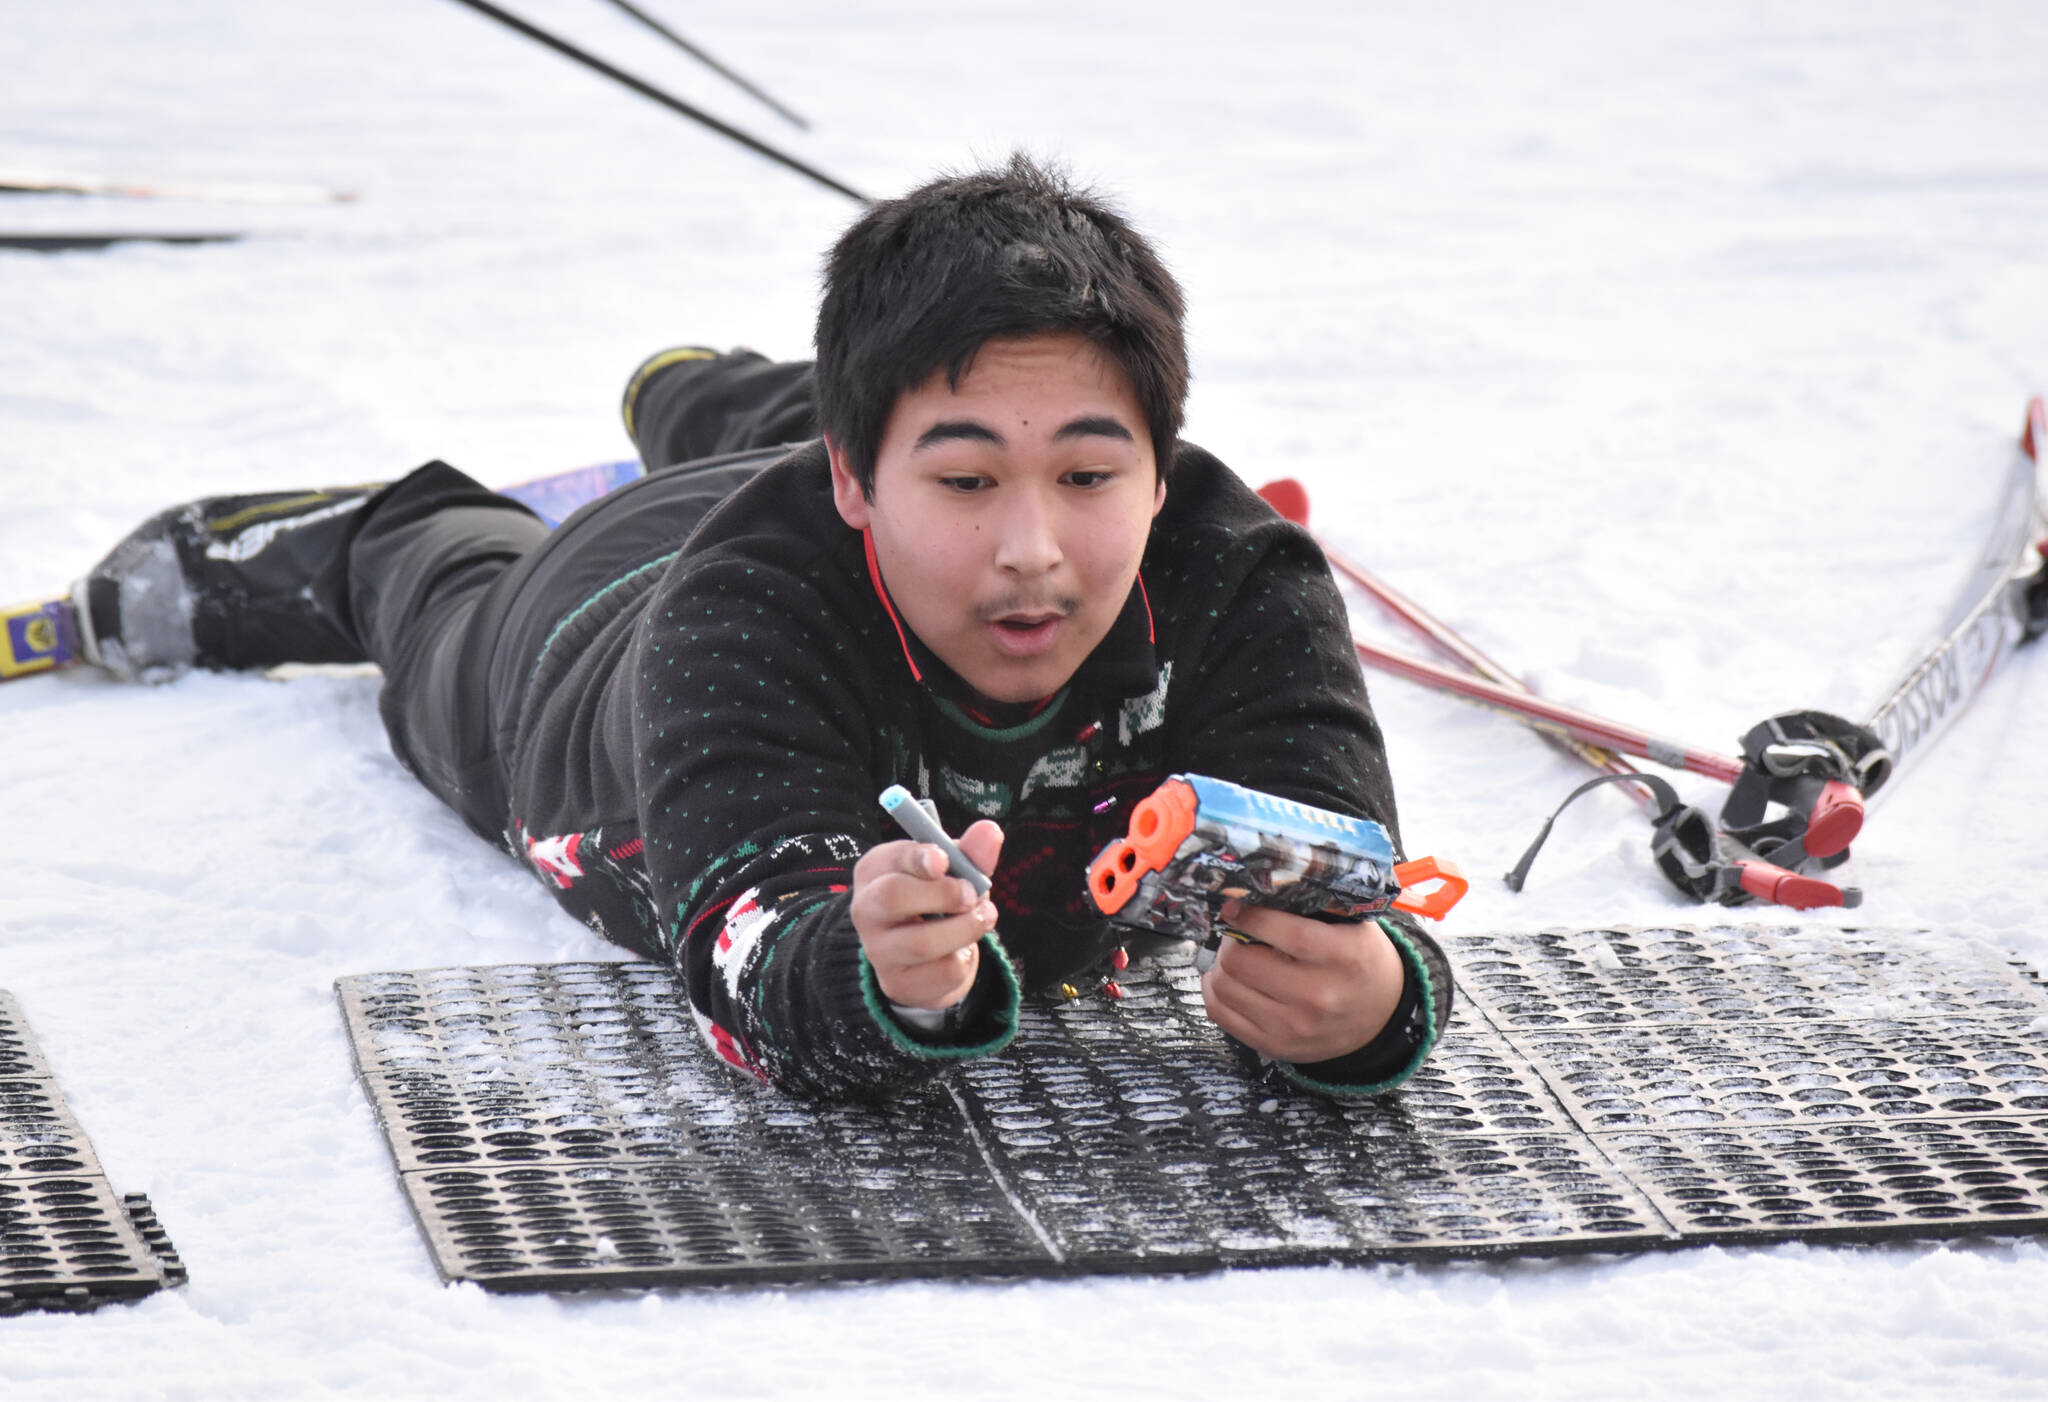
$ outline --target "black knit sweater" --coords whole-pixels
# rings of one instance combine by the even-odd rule
[[[1082,882],[1088,860],[1127,825],[1129,808],[1172,772],[1207,774],[1396,827],[1393,789],[1338,595],[1314,541],[1275,514],[1209,453],[1182,447],[1131,598],[1107,637],[1063,691],[1035,709],[997,717],[975,710],[960,683],[898,620],[858,535],[835,512],[823,447],[811,443],[766,469],[707,516],[679,550],[627,573],[568,615],[548,639],[520,698],[510,759],[508,844],[595,930],[680,969],[701,1029],[724,1059],[789,1090],[835,1097],[873,1097],[951,1060],[998,1050],[1014,1032],[1020,989],[1046,990],[1100,969],[1125,936],[1095,915]],[[999,912],[963,1026],[936,1038],[902,1025],[882,1000],[848,913],[851,866],[868,847],[896,836],[876,802],[894,782],[933,799],[949,832],[990,816],[1007,834],[992,893]],[[1434,944],[1405,921],[1392,926],[1410,981],[1389,1031],[1350,1057],[1283,1071],[1332,1094],[1376,1093],[1412,1073],[1439,1035],[1451,1003],[1448,970]]]

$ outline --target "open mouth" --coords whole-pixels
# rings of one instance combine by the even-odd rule
[[[1043,652],[1051,646],[1065,615],[1057,612],[1010,613],[991,621],[991,634],[999,649],[1014,656],[1031,656]]]

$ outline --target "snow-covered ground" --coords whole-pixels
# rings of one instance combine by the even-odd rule
[[[723,0],[662,13],[816,121],[809,137],[781,126],[599,0],[519,0],[519,9],[875,193],[1022,144],[1116,188],[1186,281],[1198,377],[1190,434],[1252,478],[1301,476],[1328,532],[1551,694],[1723,750],[1756,718],[1797,705],[1865,711],[1940,614],[1978,542],[2028,394],[2048,388],[2048,10],[2036,3],[1423,5]],[[1685,1252],[1631,1259],[1024,1284],[507,1299],[438,1284],[350,1064],[331,981],[386,968],[610,956],[520,869],[464,832],[387,755],[368,677],[195,677],[152,691],[70,674],[0,689],[0,985],[18,995],[117,1186],[148,1191],[193,1272],[190,1288],[91,1315],[0,1319],[0,1389],[11,1398],[303,1396],[1247,1396],[2037,1393],[2048,1386],[2048,1249],[2034,1242]],[[679,341],[805,352],[818,255],[851,206],[445,2],[75,1],[9,6],[0,44],[0,163],[161,178],[312,181],[361,192],[353,205],[277,207],[0,198],[0,228],[249,228],[244,244],[0,260],[0,598],[67,582],[150,510],[197,494],[382,478],[435,455],[503,483],[626,452],[615,397],[640,356]],[[2047,965],[2048,657],[2012,664],[1954,735],[1878,809],[1856,852],[1865,923],[1998,942]],[[1500,872],[1579,774],[1513,723],[1377,680],[1410,844]],[[1699,920],[1655,876],[1634,807],[1610,793],[1568,813],[1522,897],[1481,879],[1452,930]]]

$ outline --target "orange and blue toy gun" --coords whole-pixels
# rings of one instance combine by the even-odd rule
[[[1126,835],[1109,843],[1089,866],[1088,889],[1099,912],[1117,923],[1215,946],[1222,936],[1250,940],[1221,921],[1220,909],[1228,899],[1337,922],[1356,921],[1391,908],[1438,920],[1464,896],[1469,884],[1455,864],[1433,857],[1400,863],[1384,826],[1200,775],[1171,776],[1134,808]]]

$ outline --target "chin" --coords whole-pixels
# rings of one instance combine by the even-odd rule
[[[1029,666],[1014,665],[988,668],[981,677],[967,677],[971,686],[989,700],[1006,704],[1018,704],[1036,702],[1054,694],[1071,679],[1079,664],[1059,665],[1039,661]]]
[[[974,689],[991,701],[1007,704],[1025,704],[1039,701],[1057,691],[1067,678],[1061,678],[1043,683],[1032,680],[1009,679],[1000,684],[988,685],[973,683]]]

